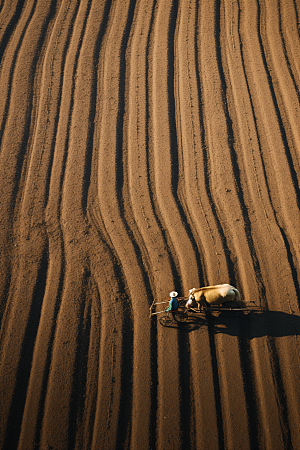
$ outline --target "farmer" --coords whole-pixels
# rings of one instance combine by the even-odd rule
[[[176,291],[172,291],[170,294],[170,296],[169,307],[165,310],[168,311],[176,311],[178,308],[178,301],[176,297],[178,296],[178,293]]]

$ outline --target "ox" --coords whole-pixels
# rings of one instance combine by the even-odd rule
[[[236,288],[228,284],[222,284],[220,285],[210,286],[199,288],[194,288],[189,291],[190,296],[188,301],[186,304],[187,308],[191,307],[194,302],[197,302],[199,309],[206,306],[220,305],[226,302],[232,301],[239,302],[241,298],[240,293]]]

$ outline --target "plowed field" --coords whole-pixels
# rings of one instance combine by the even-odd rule
[[[0,0],[0,435],[0,450],[219,450],[300,450],[300,1],[298,0]],[[149,305],[168,299],[173,289],[186,298],[190,288],[230,282],[243,296],[265,310],[232,317],[208,317],[169,327],[161,327],[156,315],[149,319]]]

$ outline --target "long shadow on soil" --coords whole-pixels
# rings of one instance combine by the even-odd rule
[[[216,317],[211,315],[207,317],[205,314],[199,314],[199,317],[195,314],[189,317],[187,321],[183,323],[178,323],[174,321],[170,327],[179,329],[184,333],[189,333],[200,328],[206,328],[209,324],[212,330],[216,333],[221,333],[238,336],[242,328],[244,338],[251,339],[265,336],[278,337],[296,335],[300,335],[300,316],[298,315],[285,313],[280,311],[253,311],[248,314],[241,313],[235,317],[226,317],[220,314]]]

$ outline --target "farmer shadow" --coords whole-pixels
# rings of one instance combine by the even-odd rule
[[[221,315],[217,318],[209,318],[209,324],[216,333],[222,333],[232,335],[243,336],[244,338],[251,339],[266,336],[279,337],[296,335],[300,335],[300,316],[294,314],[290,314],[278,311],[270,311],[254,312],[254,311],[249,314],[231,318],[225,317]]]

